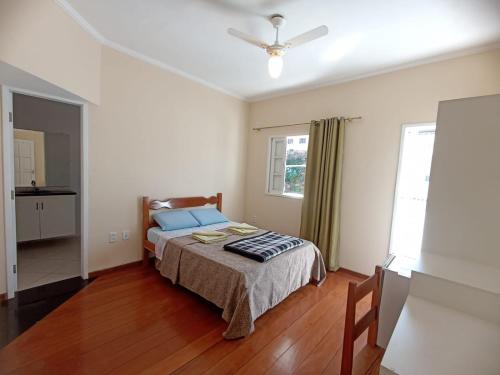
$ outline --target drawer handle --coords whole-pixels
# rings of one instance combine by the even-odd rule
[[[38,202],[36,202],[36,210],[40,209],[39,208]]]

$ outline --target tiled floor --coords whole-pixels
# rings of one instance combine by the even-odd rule
[[[18,266],[18,290],[23,290],[42,285],[74,277],[80,276],[80,237],[73,237],[75,238],[63,239],[47,240],[18,244],[17,262]]]

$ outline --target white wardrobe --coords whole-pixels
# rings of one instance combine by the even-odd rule
[[[387,348],[382,363],[381,374],[500,374],[500,95],[487,96],[444,101],[439,104],[436,133],[421,258],[412,264],[402,264],[396,260],[385,273],[380,318],[379,345]]]

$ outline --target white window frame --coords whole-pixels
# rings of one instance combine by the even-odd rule
[[[397,255],[392,249],[393,247],[393,235],[395,227],[395,214],[397,210],[397,198],[399,195],[399,184],[401,175],[400,173],[402,165],[403,150],[404,144],[405,133],[407,128],[413,127],[432,126],[436,126],[436,122],[427,122],[423,123],[409,123],[401,125],[401,130],[399,152],[395,186],[393,200],[393,206],[391,220],[391,226],[389,236],[389,244],[387,252],[387,255],[393,257]]]
[[[285,177],[286,169],[286,148],[288,144],[287,141],[287,137],[291,137],[306,136],[306,140],[308,133],[301,132],[297,134],[277,135],[273,135],[269,137],[267,149],[267,157],[266,161],[267,165],[266,173],[266,177],[265,194],[268,195],[279,197],[303,200],[303,195],[301,195],[284,193],[283,191],[271,191],[270,186],[270,180],[272,168],[272,162],[273,140],[281,138],[284,139],[285,149],[284,162],[285,160],[283,175],[283,182]],[[307,141],[306,143],[309,151],[309,146]]]

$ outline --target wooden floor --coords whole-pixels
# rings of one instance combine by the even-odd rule
[[[101,276],[0,351],[0,373],[45,374],[97,374],[108,373],[135,374],[139,373],[178,374],[339,374],[340,365],[347,286],[349,280],[360,281],[356,277],[344,272],[330,273],[321,288],[309,285],[292,294],[289,298],[257,320],[255,332],[248,338],[230,341],[221,338],[226,325],[220,316],[221,311],[208,302],[163,278],[152,268],[133,268]],[[380,357],[380,352],[363,352],[363,359],[373,371]],[[357,340],[357,353],[366,343],[366,334]],[[361,313],[368,310],[369,300],[365,299],[359,304]]]

